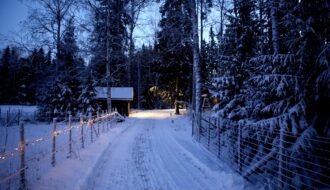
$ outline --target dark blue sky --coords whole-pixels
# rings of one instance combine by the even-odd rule
[[[21,0],[0,0],[0,34],[7,36],[12,34],[13,32],[17,32],[19,29],[19,23],[24,20],[27,16],[28,13],[28,9]]]

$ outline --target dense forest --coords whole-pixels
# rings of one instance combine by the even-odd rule
[[[268,154],[275,144],[282,138],[277,132],[284,129],[289,135],[285,137],[290,147],[290,159],[299,158],[330,166],[322,160],[310,158],[310,154],[325,154],[309,146],[309,139],[315,136],[330,137],[330,43],[330,0],[165,0],[161,1],[143,0],[87,0],[79,3],[74,0],[39,0],[40,9],[33,11],[25,25],[32,39],[38,39],[39,45],[27,51],[18,44],[3,49],[0,60],[0,104],[22,104],[38,106],[40,117],[47,113],[51,115],[82,112],[99,109],[95,99],[97,86],[134,86],[134,108],[145,109],[177,108],[177,114],[181,103],[197,113],[202,112],[202,94],[207,94],[213,101],[211,112],[214,117],[221,119],[224,126],[235,131],[243,125],[243,137],[256,145],[253,150],[248,150],[254,159],[262,153]],[[147,7],[159,5],[160,18],[152,42],[137,46],[134,32],[138,24],[139,17]],[[303,189],[313,185],[317,188],[325,187],[311,180],[302,177],[298,179],[283,179],[283,181]],[[321,174],[329,172],[329,168],[311,167],[306,170],[302,169],[304,161],[296,166],[286,166],[289,171],[306,173],[310,170],[317,170]],[[81,20],[73,14],[77,6],[86,11],[89,19]],[[85,43],[80,43],[77,28],[89,34]],[[254,163],[252,159],[243,161],[248,165]],[[327,180],[315,175],[310,178],[319,178],[323,182]],[[266,144],[270,144],[269,149],[261,148]]]

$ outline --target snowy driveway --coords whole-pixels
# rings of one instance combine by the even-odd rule
[[[117,136],[105,150],[102,155],[98,160],[91,173],[80,189],[101,189],[124,190],[160,190],[177,189],[181,190],[220,189],[246,189],[244,180],[224,166],[220,164],[220,162],[197,143],[193,142],[190,135],[190,123],[186,117],[178,117],[170,116],[170,111],[144,111],[132,115],[126,122],[131,124],[124,131]]]

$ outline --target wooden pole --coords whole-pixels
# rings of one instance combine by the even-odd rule
[[[83,116],[81,112],[80,114],[80,122],[81,136],[81,145],[83,149],[84,147],[84,127],[83,124],[84,126],[83,121]]]
[[[98,109],[97,114],[97,136],[99,136],[100,132],[100,120],[99,122],[100,118],[100,114]]]
[[[106,112],[102,111],[102,131],[104,134],[105,130],[105,113]]]
[[[209,121],[208,126],[208,151],[210,148],[210,136],[211,122],[211,117],[209,117],[209,119],[208,123]]]
[[[195,112],[193,112],[192,117],[192,137],[194,137],[194,133],[195,121]]]
[[[242,172],[242,151],[241,148],[242,150],[241,142],[242,144],[241,140],[242,141],[241,137],[242,139],[242,127],[240,123],[238,126],[238,148],[237,146],[238,150],[238,160],[239,172]]]
[[[216,120],[218,132],[218,158],[220,158],[221,150],[221,130],[220,119],[218,119]]]
[[[197,113],[197,117],[198,129],[198,137],[200,143],[201,140],[201,132],[202,122],[201,113]]]
[[[22,189],[26,189],[26,177],[25,156],[25,147],[24,130],[24,123],[22,122],[20,122],[20,188]]]
[[[106,128],[107,132],[109,131],[108,128],[109,123],[108,122],[108,111],[106,109],[105,113],[106,111],[105,115],[106,113],[105,120],[106,124]]]
[[[17,118],[18,125],[20,125],[20,119],[21,111],[19,110],[18,109]]]
[[[90,111],[89,114],[89,121],[88,122],[90,130],[91,134],[90,132],[91,142],[93,142],[93,128],[92,130],[93,126],[92,121],[92,115]]]
[[[52,159],[51,163],[53,167],[55,167],[56,161],[56,155],[55,157],[56,149],[56,135],[57,137],[56,126],[57,118],[53,118],[53,136],[52,151]]]
[[[72,116],[73,115],[69,114],[69,121],[68,125],[69,129],[69,156],[67,157],[71,158],[72,154],[72,125],[71,124],[72,120]]]

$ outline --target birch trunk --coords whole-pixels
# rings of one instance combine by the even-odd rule
[[[111,77],[110,70],[110,19],[110,0],[108,0],[107,3],[107,36],[106,59],[106,73],[107,91],[107,107],[109,112],[111,113],[112,111],[111,92],[111,88],[110,81]]]
[[[132,85],[131,84],[131,68],[133,56],[134,51],[134,47],[133,34],[135,26],[135,0],[131,0],[130,15],[131,13],[131,21],[129,31],[129,59],[127,69],[127,74],[128,86]]]
[[[138,109],[141,109],[141,60],[139,57],[138,64],[138,90],[137,88],[138,92]]]
[[[219,42],[221,41],[223,37],[224,25],[224,13],[223,15],[224,9],[224,0],[221,0],[220,3],[220,27],[218,36],[219,36],[218,38]]]
[[[199,43],[198,30],[198,23],[196,5],[196,1],[194,0],[190,0],[190,5],[192,17],[191,15],[193,38],[192,44],[193,46],[193,71],[195,79],[195,85],[194,83],[195,89],[195,112],[197,116],[197,120],[199,120],[198,116],[200,116],[201,108],[201,104],[200,100],[201,94],[201,76],[200,69],[201,71],[200,64],[199,46],[198,41]],[[199,135],[199,130],[197,130],[197,135]]]
[[[277,7],[277,0],[272,0],[271,9],[271,13],[272,30],[272,40],[273,50],[274,54],[278,54],[280,53],[279,36],[278,24]]]

